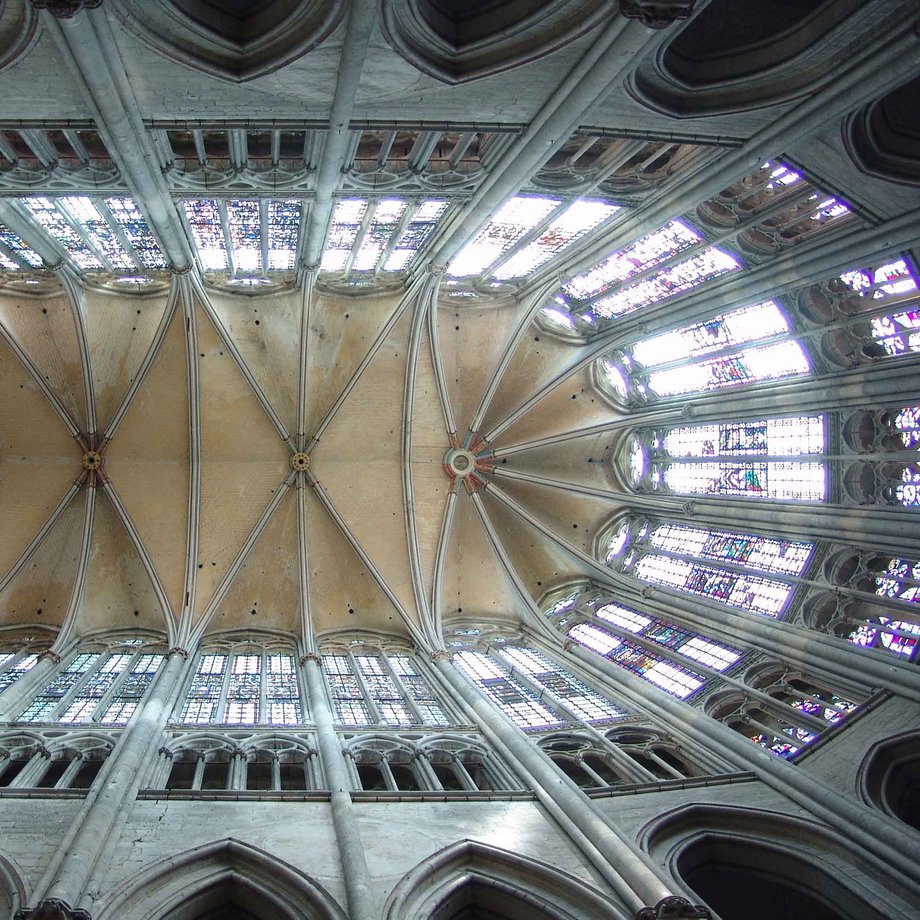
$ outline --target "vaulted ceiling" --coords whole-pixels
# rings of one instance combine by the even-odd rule
[[[739,104],[735,86],[716,105],[713,87],[684,86],[686,117],[674,111],[675,86],[660,55],[680,25],[656,32],[598,2],[522,3],[516,27],[449,3],[280,3],[272,14],[291,34],[254,31],[236,4],[107,2],[65,20],[12,1],[2,8],[0,217],[36,246],[48,270],[5,274],[0,306],[0,626],[60,631],[59,645],[106,628],[140,628],[165,634],[173,645],[224,630],[272,630],[310,643],[338,631],[379,631],[439,647],[444,625],[488,619],[516,626],[551,587],[588,573],[597,529],[617,510],[616,432],[591,428],[618,418],[591,382],[591,345],[533,320],[559,279],[696,206],[770,157],[783,156],[854,207],[865,227],[889,220],[920,204],[918,189],[909,182],[893,197],[889,181],[854,167],[842,126],[849,112],[909,78],[917,60],[884,60],[873,46],[846,71],[849,100],[804,51],[795,74],[771,98],[761,73],[752,105]],[[568,201],[585,185],[629,212],[528,277],[497,286],[444,284],[445,265],[511,194],[553,188]],[[197,260],[180,201],[209,194],[271,196],[275,187],[305,203],[297,267],[268,290],[234,291]],[[152,273],[154,284],[129,291],[72,264],[11,204],[18,195],[93,193],[134,196],[176,273]],[[384,184],[410,196],[444,194],[452,209],[406,272],[357,284],[316,271],[335,195],[370,194]],[[905,20],[907,4],[880,0],[821,26],[858,35]],[[488,452],[568,432],[571,437],[491,459]],[[297,141],[300,160],[282,177],[278,150]],[[256,163],[254,130],[272,136],[264,170]],[[640,170],[664,148],[671,164],[645,179]],[[668,326],[668,308],[649,311],[643,330]],[[826,53],[841,62],[853,48],[842,41]],[[488,54],[472,38],[495,27]],[[459,153],[448,170],[437,140]],[[54,159],[47,138],[76,152]],[[98,59],[84,46],[89,36],[107,51]],[[493,475],[493,465],[526,477]]]

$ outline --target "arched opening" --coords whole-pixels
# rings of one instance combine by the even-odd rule
[[[247,844],[234,840],[222,840],[168,858],[128,881],[116,891],[98,913],[98,920],[113,920],[127,916],[157,917],[163,920],[325,920],[346,920],[345,914],[333,898],[318,884],[289,865]]]
[[[356,764],[359,779],[361,784],[361,788],[365,791],[386,790],[388,787],[379,765],[368,763]]]
[[[862,783],[866,796],[873,804],[917,830],[920,830],[920,733],[910,733],[886,741],[876,746],[869,755],[862,771]]]
[[[294,916],[265,891],[260,890],[248,881],[231,876],[192,896],[186,901],[163,915],[163,920],[285,920]]]
[[[480,880],[473,879],[451,892],[436,908],[430,916],[430,920],[555,920],[557,915],[548,911],[530,899],[526,899],[506,890],[485,884]]]
[[[682,851],[677,862],[678,875],[724,920],[775,920],[779,915],[785,920],[850,920],[856,916],[864,920],[881,920],[882,915],[848,889],[842,888],[839,878],[823,868],[802,858],[802,854],[725,834],[703,836]]]
[[[665,67],[689,85],[704,85],[740,78],[778,64],[799,54],[858,5],[858,0],[827,0],[817,3],[813,0],[715,0],[690,21],[669,46],[665,55]]]
[[[522,854],[466,840],[455,843],[424,860],[402,878],[392,891],[383,914],[384,920],[580,920],[587,917],[603,917],[612,920],[624,920],[632,914],[600,894],[589,885],[549,865]]]

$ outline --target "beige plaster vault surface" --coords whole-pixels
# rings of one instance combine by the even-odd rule
[[[374,631],[439,645],[442,623],[500,617],[513,627],[522,605],[507,572],[510,562],[531,598],[578,570],[565,544],[590,553],[590,537],[614,510],[610,501],[490,475],[478,509],[462,480],[451,480],[442,462],[451,444],[437,378],[438,361],[458,436],[462,441],[506,352],[508,365],[494,398],[482,407],[483,433],[529,405],[489,446],[504,447],[596,424],[612,412],[591,393],[585,371],[564,375],[560,386],[548,387],[571,360],[571,349],[531,329],[514,338],[519,306],[499,303],[489,308],[442,303],[435,323],[412,324],[417,305],[398,294],[351,297],[316,290],[307,303],[299,292],[249,296],[218,292],[195,293],[176,279],[171,290],[144,296],[97,291],[40,296],[0,294],[0,315],[8,340],[0,340],[0,590],[7,624],[66,631],[68,640],[115,628],[146,629],[178,644],[226,630],[265,630],[298,637]],[[501,466],[604,490],[616,488],[609,467],[610,437],[595,434],[508,455]],[[503,503],[499,489],[559,536],[558,546]],[[85,473],[80,458],[87,445],[102,449],[102,473]],[[299,446],[311,453],[308,473],[292,471],[290,457]]]

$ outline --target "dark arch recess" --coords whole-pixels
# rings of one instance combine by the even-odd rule
[[[144,42],[162,54],[190,67],[235,82],[243,82],[272,72],[306,54],[328,37],[342,19],[345,9],[344,0],[173,0],[156,3],[145,0],[115,0],[114,8],[122,24]]]
[[[832,77],[835,68],[848,54],[844,22],[852,16],[865,17],[871,13],[864,0],[714,0],[682,27],[658,55],[643,62],[630,82],[630,92],[651,108],[679,117],[744,110],[790,100],[814,89],[815,84]]]
[[[716,911],[723,920],[776,920],[778,905],[782,905],[782,920],[849,920],[857,916],[867,920],[876,915],[858,904],[856,913],[844,905],[837,880],[816,867],[806,865],[796,856],[774,847],[741,841],[728,836],[714,835],[703,837],[683,850],[677,864],[681,877],[709,907]]]
[[[460,83],[506,70],[537,59],[567,44],[617,14],[616,5],[605,0],[513,0],[383,0],[382,29],[387,42],[414,67],[446,83]]]
[[[847,132],[847,144],[854,160],[862,171],[886,180],[912,185],[920,185],[920,77],[916,77],[856,114],[850,121]]]
[[[911,732],[885,740],[871,749],[860,772],[860,780],[865,796],[872,804],[914,828],[920,831],[920,732]]]

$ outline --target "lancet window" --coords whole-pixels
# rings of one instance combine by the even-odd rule
[[[716,495],[791,500],[824,501],[827,495],[827,473],[825,459],[825,420],[823,414],[777,418],[756,418],[739,421],[685,426],[643,432],[631,442],[629,463],[635,487],[641,491],[660,491],[686,495]]]
[[[10,650],[0,652],[0,693],[29,671],[38,663],[39,657],[38,653],[32,653],[27,650],[14,651]]]
[[[177,722],[191,724],[256,724],[295,725],[303,722],[303,705],[298,683],[296,658],[290,652],[282,648],[246,645],[242,646],[219,646],[204,650],[199,658]]]
[[[385,651],[372,646],[358,645],[340,650],[327,649],[322,656],[323,668],[329,688],[336,721],[344,725],[421,725],[442,726],[450,724],[451,720],[409,652]]]
[[[68,724],[94,722],[107,725],[124,725],[136,710],[163,661],[164,655],[154,647],[145,646],[142,640],[126,640],[112,645],[108,649],[78,652],[63,663],[54,675],[18,717],[19,722],[44,723],[54,722]]]
[[[808,374],[810,370],[809,360],[800,344],[790,337],[789,322],[773,300],[734,310],[642,340],[602,360],[599,367],[601,378],[622,396],[625,385],[622,381],[629,380],[629,392],[641,397],[670,397]]]
[[[277,271],[289,271],[294,268],[301,220],[302,203],[295,199],[196,199],[183,201],[183,210],[202,268],[206,271],[226,272],[240,279]]]
[[[710,674],[726,672],[742,658],[742,651],[683,627],[665,618],[624,605],[612,599],[596,588],[586,586],[570,597],[568,606],[555,605],[547,612],[550,619],[568,638],[634,673],[679,698],[685,699],[704,686]]]
[[[166,262],[142,214],[133,200],[124,197],[96,198],[81,196],[65,196],[60,198],[28,197],[22,199],[23,206],[33,221],[62,247],[77,267],[84,270],[132,273],[138,270],[166,268]],[[28,250],[18,246],[18,251],[30,265],[36,264]]]
[[[578,240],[609,222],[620,209],[617,205],[599,199],[584,199],[573,202],[558,198],[521,195],[509,200],[491,219],[478,235],[463,247],[447,268],[451,278],[494,279],[498,281],[510,281],[527,276],[567,249]]]
[[[771,617],[781,617],[798,581],[807,568],[814,546],[810,542],[785,540],[757,535],[694,527],[665,522],[656,523],[631,520],[618,525],[606,542],[605,562],[642,582],[658,584],[686,593],[696,594],[708,600]]]
[[[469,649],[455,653],[453,662],[474,683],[520,728],[537,730],[575,721],[604,723],[621,718],[625,714],[623,710],[537,650],[519,645],[500,645],[487,650]]]
[[[358,277],[373,277],[373,273],[390,273],[404,271],[438,225],[448,208],[448,202],[441,199],[420,200],[396,198],[371,199],[361,198],[340,198],[335,205],[320,268],[322,273]]]

